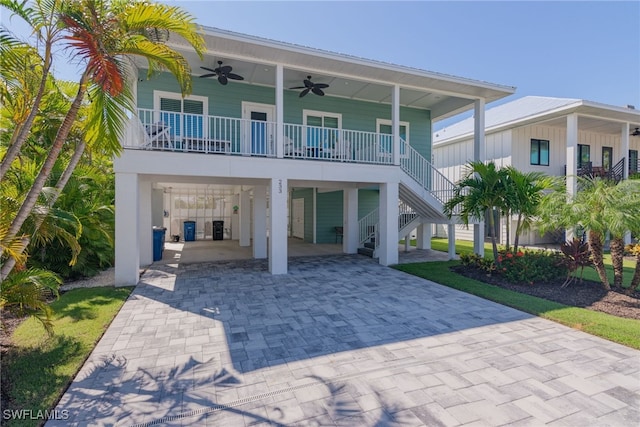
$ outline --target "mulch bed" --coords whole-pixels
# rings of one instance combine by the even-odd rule
[[[586,280],[574,283],[565,288],[560,288],[565,278],[560,276],[557,281],[546,283],[538,283],[533,285],[508,283],[501,275],[488,275],[483,271],[473,267],[459,265],[451,268],[456,273],[470,278],[521,293],[568,305],[606,313],[623,318],[640,319],[640,290],[628,295],[623,290],[615,289],[608,291],[603,288],[601,283]]]

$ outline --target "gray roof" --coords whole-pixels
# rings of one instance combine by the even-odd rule
[[[568,98],[558,98],[534,96],[527,96],[498,106],[490,108],[485,111],[485,130],[515,122],[519,122],[532,117],[564,107],[581,102],[583,100]],[[454,138],[474,132],[474,118],[470,117],[440,130],[434,135],[434,143],[442,142]]]

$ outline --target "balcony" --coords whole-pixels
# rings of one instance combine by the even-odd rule
[[[275,142],[277,126],[275,122],[181,113],[144,109],[139,109],[137,117],[132,118],[126,131],[123,143],[123,148],[179,152],[260,157],[276,157],[276,146]],[[283,157],[295,159],[389,165],[393,165],[393,135],[371,132],[283,123]]]

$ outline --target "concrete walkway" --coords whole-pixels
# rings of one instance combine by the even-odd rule
[[[372,259],[351,255],[290,259],[290,275],[270,276],[265,261],[228,261],[204,264],[166,265],[148,270],[56,408],[69,411],[71,420],[50,423],[46,426],[71,425],[176,426],[180,425],[243,426],[255,425],[434,426],[636,426],[640,420],[640,352],[382,266]]]

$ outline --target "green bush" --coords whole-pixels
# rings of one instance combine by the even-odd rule
[[[562,255],[556,252],[540,250],[536,251],[527,250],[523,251],[513,252],[503,250],[499,252],[498,259],[496,264],[491,258],[484,258],[476,254],[460,254],[460,260],[463,265],[479,269],[488,274],[498,274],[503,277],[511,283],[518,284],[527,284],[532,285],[536,283],[541,283],[548,282],[559,277],[565,277],[567,274],[567,268],[562,261]]]
[[[505,251],[500,252],[498,259],[499,266],[497,271],[510,282],[516,284],[527,284],[532,285],[536,283],[541,283],[548,282],[559,277],[565,277],[567,273],[567,269],[562,260],[562,255],[553,251],[536,250],[538,251],[525,250],[514,253]]]

